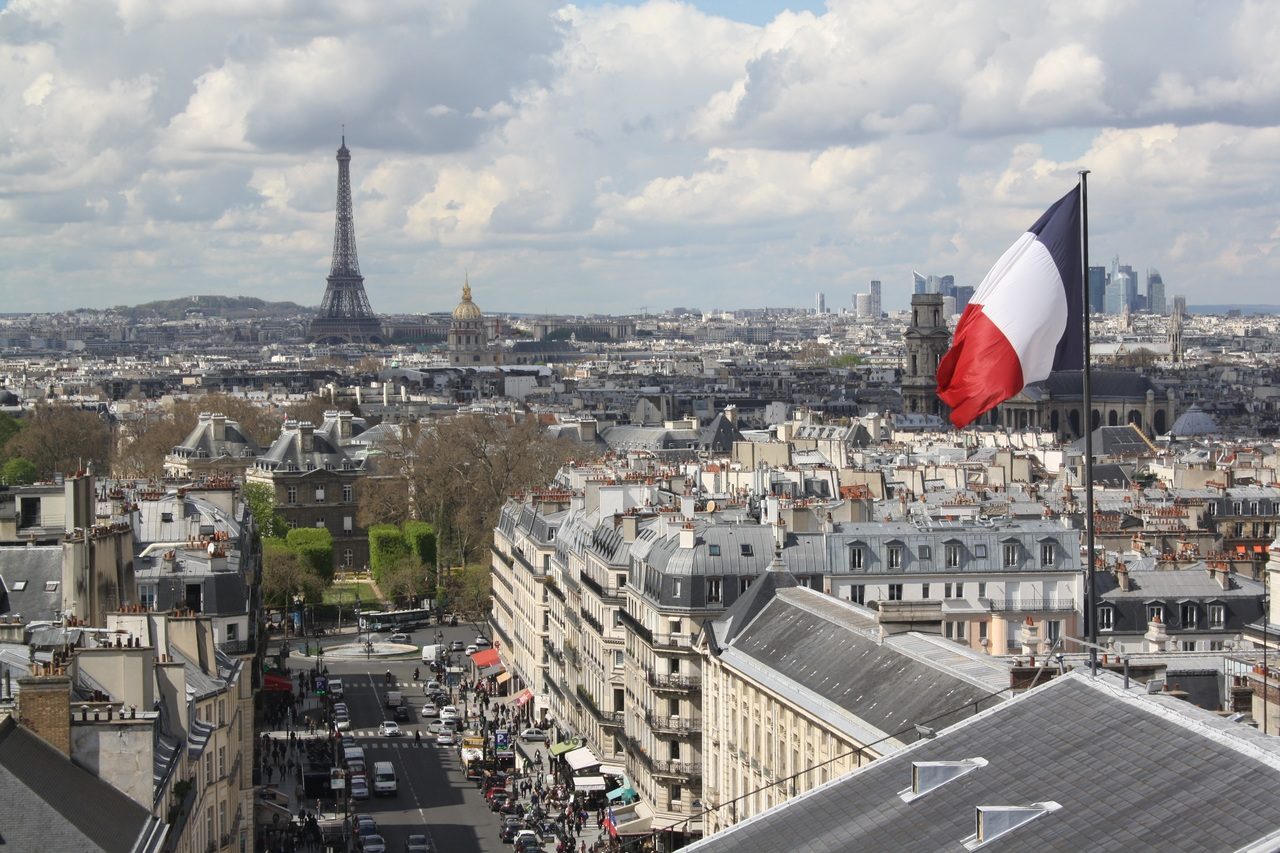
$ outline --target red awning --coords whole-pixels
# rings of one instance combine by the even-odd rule
[[[287,676],[274,673],[266,673],[263,677],[263,688],[265,691],[282,692],[292,692],[292,680]]]
[[[1266,549],[1261,545],[1255,545],[1253,549],[1255,553],[1264,553]]]
[[[519,694],[515,700],[516,705],[521,706],[525,704],[533,698],[533,692],[529,689],[525,689]]]
[[[1242,554],[1247,553],[1246,546],[1242,545],[1237,545],[1236,548],[1237,552]]]
[[[494,665],[499,662],[499,652],[495,649],[486,649],[472,653],[470,656],[476,666],[482,668]]]

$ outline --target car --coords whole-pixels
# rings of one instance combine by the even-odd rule
[[[353,800],[366,800],[370,798],[370,793],[367,778],[363,775],[356,774],[350,777],[350,795]]]
[[[354,827],[356,835],[362,839],[365,837],[378,834],[378,831],[376,823],[371,815],[361,814],[354,817],[355,823]]]
[[[456,741],[456,733],[450,729],[446,728],[440,731],[436,736],[436,743],[439,745],[453,745]]]
[[[500,840],[505,843],[513,843],[515,837],[519,832],[524,831],[523,821],[514,816],[509,816],[504,819],[504,823],[500,830]]]
[[[540,741],[544,742],[548,740],[546,732],[536,727],[529,727],[520,732],[520,738],[525,741]]]
[[[397,721],[409,721],[411,718],[410,708],[406,705],[403,704],[396,707],[393,712],[393,719]]]
[[[348,713],[348,707],[345,702],[334,702],[333,709],[335,713]]]
[[[344,685],[340,678],[329,678],[327,682],[327,688],[329,695],[336,699],[342,699],[344,696]]]
[[[439,710],[435,704],[431,702],[427,702],[422,706],[421,713],[421,717],[431,717],[438,716]]]
[[[409,633],[401,632],[397,632],[390,636],[389,641],[393,643],[409,643],[411,640],[411,636]]]
[[[451,642],[450,647],[451,651],[458,652],[463,651],[465,645],[463,641],[459,640],[455,640]]]
[[[474,645],[478,648],[489,648],[491,645],[491,641],[482,635],[478,635],[474,641]]]
[[[382,722],[379,727],[379,736],[388,737],[397,737],[402,735],[403,733],[399,726],[395,721],[388,720]]]
[[[453,720],[457,720],[461,717],[458,708],[453,705],[446,705],[439,710],[439,717],[442,721]]]
[[[518,850],[525,841],[530,840],[536,842],[540,845],[541,843],[536,832],[529,829],[522,829],[512,837],[512,846]]]
[[[498,812],[502,805],[510,800],[511,796],[510,792],[505,790],[495,790],[485,796],[489,803],[490,811]]]
[[[473,644],[466,646],[465,651],[466,654],[469,655],[476,653],[478,651],[478,647]]]
[[[348,731],[351,727],[351,723],[349,717],[344,714],[342,715],[335,715],[335,726],[338,731]]]
[[[407,837],[404,849],[404,853],[432,853],[432,846],[427,836],[423,834],[414,834]]]
[[[386,853],[387,847],[385,839],[381,835],[375,834],[369,836],[365,836],[362,840],[361,850],[365,853]]]
[[[442,720],[433,720],[427,727],[427,732],[432,735],[437,735],[442,731],[448,731],[456,733],[457,728],[456,721]]]
[[[359,745],[357,741],[353,736],[347,735],[343,735],[340,741],[340,745],[344,750],[349,747],[355,747]]]
[[[423,687],[423,691],[424,695],[429,695],[444,690],[444,686],[437,680],[428,680]]]

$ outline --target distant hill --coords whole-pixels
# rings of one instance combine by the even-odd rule
[[[1223,304],[1221,305],[1189,305],[1187,309],[1189,313],[1207,315],[1224,315],[1231,311],[1238,311],[1243,314],[1275,314],[1280,315],[1280,305],[1254,304]]]
[[[116,306],[111,310],[136,318],[158,318],[168,320],[176,320],[195,315],[233,319],[295,316],[305,313],[311,313],[315,309],[290,302],[270,302],[256,297],[209,295],[195,295],[176,299],[155,301],[133,306]]]

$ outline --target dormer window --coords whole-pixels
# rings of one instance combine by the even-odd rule
[[[1046,567],[1054,565],[1056,558],[1056,548],[1054,542],[1041,542],[1040,562],[1042,567]]]
[[[1208,609],[1209,615],[1209,627],[1212,629],[1221,629],[1225,628],[1225,605],[1221,604],[1210,604]]]
[[[721,548],[719,544],[708,544],[708,552],[709,556],[717,557],[721,556]]]
[[[889,569],[902,569],[903,549],[901,545],[889,545],[886,550],[886,564]]]
[[[1184,629],[1193,629],[1197,627],[1198,623],[1198,609],[1195,603],[1187,602],[1180,605],[1180,620],[1181,624]]]
[[[864,566],[864,549],[860,546],[854,545],[849,547],[849,561],[851,570],[861,570]]]
[[[1016,567],[1020,562],[1019,545],[1015,542],[1003,543],[1002,550],[1002,565],[1005,567]]]
[[[1166,622],[1163,604],[1148,604],[1146,609],[1147,613],[1147,619],[1148,623],[1158,620],[1162,622]]]
[[[1104,606],[1097,609],[1098,630],[1109,632],[1114,630],[1114,609],[1110,606]]]
[[[740,555],[744,557],[753,557],[753,549],[751,544],[747,543],[742,543],[740,546]]]
[[[947,544],[944,547],[945,567],[950,568],[957,568],[960,566],[961,546],[958,544]]]

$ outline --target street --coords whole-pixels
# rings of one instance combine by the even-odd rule
[[[398,795],[351,802],[351,812],[372,814],[391,852],[403,850],[408,835],[427,832],[439,853],[491,852],[508,849],[498,838],[498,821],[488,808],[475,784],[464,779],[456,746],[437,746],[425,729],[430,720],[419,715],[424,699],[421,686],[432,676],[419,659],[390,661],[378,658],[349,660],[326,657],[324,663],[331,677],[341,678],[351,719],[351,734],[365,751],[369,767],[376,761],[392,761],[398,778]],[[411,719],[400,724],[405,733],[399,737],[379,737],[378,724],[392,717],[385,704],[387,690],[400,690],[410,707]],[[431,626],[413,632],[410,642],[420,645],[433,642],[437,631],[443,632],[445,641],[473,642],[477,633],[474,624],[452,628]],[[354,642],[354,634],[325,637],[326,647]],[[304,667],[305,661],[293,656],[289,663],[294,670]],[[397,684],[385,684],[385,671],[390,670]],[[422,744],[414,744],[414,731],[422,732]],[[420,668],[421,681],[413,682],[414,667]],[[466,662],[463,653],[454,653],[454,660]]]

